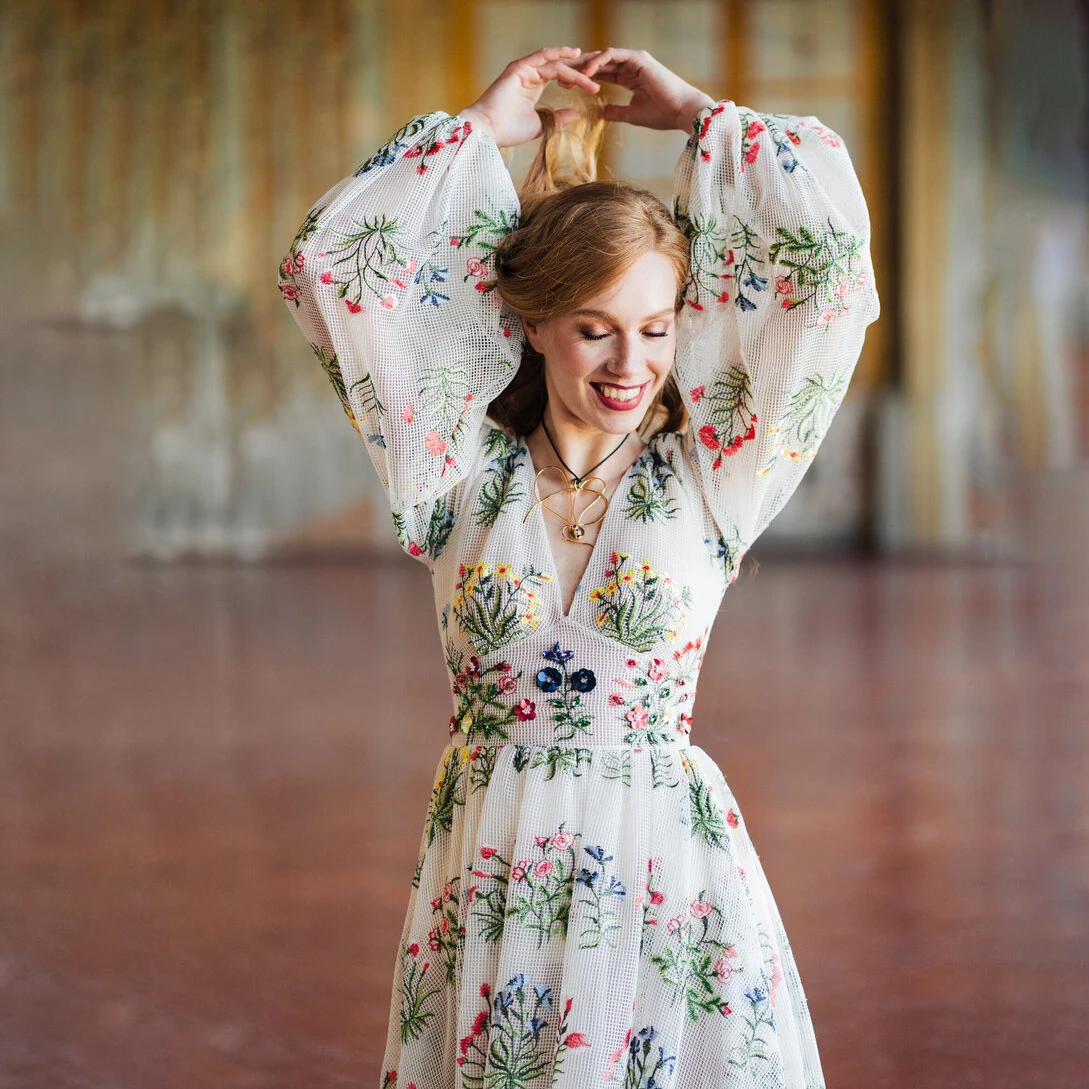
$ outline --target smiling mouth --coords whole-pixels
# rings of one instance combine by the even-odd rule
[[[637,402],[640,398],[643,390],[647,383],[636,386],[625,386],[603,383],[590,383],[605,399],[622,403],[627,402]]]

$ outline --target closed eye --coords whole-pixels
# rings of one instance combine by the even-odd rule
[[[646,332],[644,335],[646,336],[659,338],[669,336],[668,331],[664,331],[662,332]]]

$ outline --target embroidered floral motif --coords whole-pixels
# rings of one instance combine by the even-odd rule
[[[279,272],[279,290],[285,302],[293,304],[297,310],[301,305],[301,291],[295,277],[305,269],[305,255],[299,250],[317,229],[317,224],[323,210],[316,207],[309,211],[297,231],[287,255],[282,259]]]
[[[679,203],[675,201],[673,212],[677,224],[690,241],[690,265],[684,293],[684,302],[696,311],[703,311],[707,302],[727,303],[730,298],[725,281],[733,278],[733,272],[717,271],[719,267],[727,268],[734,264],[733,253],[726,247],[726,234],[715,216],[689,216],[681,210]]]
[[[822,375],[807,377],[800,388],[793,393],[785,414],[776,423],[767,425],[769,441],[768,457],[756,472],[762,476],[771,471],[779,459],[786,458],[797,463],[807,463],[814,457],[845,394],[848,382],[848,376],[841,370],[829,378]]]
[[[595,623],[604,634],[638,651],[647,651],[663,639],[676,638],[677,630],[686,616],[685,608],[692,605],[691,593],[687,585],[678,593],[671,577],[644,560],[639,564],[628,565],[629,554],[612,552],[606,572],[606,584],[590,591],[589,598],[596,606]]]
[[[581,834],[565,831],[563,821],[554,834],[535,836],[535,844],[540,857],[520,859],[513,864],[491,848],[481,849],[481,856],[498,870],[497,874],[473,868],[473,876],[496,884],[482,893],[481,886],[474,886],[470,898],[474,906],[473,916],[482,921],[481,938],[498,941],[504,930],[503,918],[514,919],[526,930],[536,933],[538,948],[555,933],[566,939],[570,913],[576,854],[575,843]]]
[[[674,519],[678,511],[676,500],[668,495],[668,482],[673,476],[672,466],[657,450],[650,448],[637,459],[629,472],[632,482],[629,488],[624,512],[627,517],[644,523]]]
[[[769,1060],[773,1054],[769,1041],[761,1034],[764,1028],[775,1031],[774,1017],[769,1000],[769,982],[766,972],[761,968],[759,982],[744,992],[744,997],[749,1005],[749,1010],[743,1019],[745,1024],[745,1035],[743,1041],[734,1048],[728,1057],[730,1065],[741,1068],[748,1068],[754,1059]]]
[[[528,767],[546,766],[548,771],[544,779],[549,780],[561,773],[577,777],[581,776],[583,765],[592,765],[592,752],[590,748],[558,745],[546,746],[517,746],[513,763],[516,770],[521,771]]]
[[[585,846],[584,850],[596,864],[592,867],[580,867],[575,881],[588,890],[588,895],[579,901],[579,905],[585,909],[587,924],[580,934],[579,948],[595,948],[601,945],[615,947],[622,929],[617,904],[625,895],[627,890],[615,875],[606,875],[606,863],[613,860],[613,854],[606,854],[603,845]]]
[[[466,272],[462,281],[476,280],[475,289],[483,293],[489,293],[495,289],[495,279],[485,279],[493,269],[495,251],[502,238],[518,227],[519,215],[502,208],[491,212],[475,209],[473,221],[463,232],[450,236],[450,246],[458,248],[473,246],[482,251],[482,256],[473,255],[466,258]]]
[[[807,306],[818,315],[807,328],[825,328],[848,311],[847,296],[860,289],[866,283],[866,271],[855,267],[862,264],[865,245],[863,239],[844,229],[838,231],[829,218],[826,230],[816,231],[804,223],[793,229],[781,226],[776,227],[776,241],[769,245],[768,254],[772,262],[791,271],[776,277],[776,295],[781,297],[780,308],[787,311]]]
[[[432,129],[425,140],[420,142],[402,153],[406,159],[416,158],[420,159],[416,169],[419,174],[425,173],[429,167],[429,159],[447,147],[456,147],[455,154],[460,148],[460,144],[472,131],[471,123],[466,121],[452,126],[448,124],[438,126]],[[456,119],[450,118],[451,123]]]
[[[795,154],[793,148],[801,142],[796,130],[784,129],[780,122],[795,120],[790,114],[759,114],[739,107],[738,115],[742,128],[742,150],[740,170],[744,174],[746,166],[754,162],[760,150],[759,134],[766,132],[768,141],[775,147],[777,158],[784,171],[791,174],[800,168],[804,173],[809,171]]]
[[[717,453],[711,468],[720,469],[724,458],[735,455],[745,442],[754,439],[757,416],[753,411],[751,379],[745,368],[732,363],[722,377],[715,380],[709,393],[702,391],[697,399],[701,405],[700,416],[710,421],[697,429],[700,444]]]
[[[459,1061],[465,1086],[487,1088],[503,1086],[518,1089],[528,1085],[546,1072],[553,1048],[547,1044],[548,1034],[541,1031],[548,1025],[548,1016],[552,1008],[552,990],[542,984],[534,985],[531,1001],[525,989],[525,974],[519,972],[496,994],[492,1004],[490,1022],[478,1018],[473,1031]],[[475,1037],[486,1032],[487,1054],[470,1054]]]
[[[402,944],[401,1008],[400,1015],[401,1041],[405,1043],[418,1038],[424,1031],[429,1020],[437,1015],[437,1010],[425,1008],[429,999],[442,993],[443,987],[427,987],[426,975],[431,963],[425,959],[420,963],[421,951],[418,943],[414,942],[408,945]]]
[[[644,891],[636,899],[636,905],[641,907],[642,921],[640,931],[640,953],[642,953],[650,933],[650,928],[658,925],[660,920],[658,910],[664,902],[664,896],[658,884],[658,879],[662,861],[658,856],[647,859],[647,876],[643,884]]]
[[[573,1003],[573,997],[569,996],[565,1001],[562,1015],[557,1026],[557,1046],[554,1054],[552,1078],[550,1084],[554,1087],[558,1082],[563,1071],[563,1060],[564,1054],[567,1050],[591,1046],[591,1040],[582,1032],[570,1031],[568,1021]]]
[[[713,796],[713,788],[706,784],[697,768],[682,751],[679,755],[689,783],[691,834],[702,839],[710,846],[725,850],[727,845],[728,836],[722,810]]]
[[[399,512],[393,511],[391,516],[396,535],[401,545],[409,554],[417,557],[426,554],[433,558],[439,558],[455,526],[455,516],[452,508],[448,504],[451,497],[445,497],[436,501],[432,507],[423,541],[418,543],[410,538],[406,516]]]
[[[406,150],[411,146],[415,138],[433,124],[435,118],[434,114],[416,116],[395,133],[393,137],[367,160],[357,168],[353,175],[357,177],[377,167],[389,166]]]
[[[435,924],[428,934],[428,945],[430,950],[438,955],[446,970],[447,983],[455,982],[455,972],[466,929],[459,922],[459,908],[458,885],[461,877],[455,876],[445,884],[442,895],[431,901],[432,914],[437,918]]]
[[[479,563],[472,565],[459,564],[459,578],[455,586],[456,596],[453,603],[453,612],[462,634],[469,636],[480,652],[498,649],[526,636],[536,628],[540,618],[538,596],[539,586],[551,581],[551,576],[531,567],[519,573],[509,563]]]
[[[597,684],[593,670],[583,668],[568,674],[568,661],[573,657],[573,650],[561,650],[558,642],[553,647],[544,651],[542,656],[556,664],[539,669],[536,678],[537,686],[545,693],[560,693],[547,699],[548,705],[554,709],[553,720],[557,741],[572,740],[579,732],[589,732],[592,720],[582,705],[582,695],[591,692]]]
[[[736,947],[710,936],[710,920],[717,915],[721,924],[725,921],[721,910],[705,897],[705,891],[701,891],[685,910],[669,919],[665,925],[666,945],[648,959],[658,968],[660,977],[672,990],[673,1001],[682,1000],[689,1020],[696,1023],[703,1013],[716,1013],[725,1016],[732,1012],[724,996],[718,992],[718,986],[723,980],[728,960],[738,957]]]
[[[704,143],[714,118],[725,111],[726,107],[733,104],[731,100],[724,100],[712,106],[706,114],[700,111],[693,120],[692,126],[693,131],[686,144],[686,148],[691,152],[694,158],[706,163],[712,162],[710,148]]]
[[[605,1081],[613,1079],[615,1064],[626,1056],[623,1080],[623,1089],[657,1089],[668,1084],[666,1078],[673,1074],[677,1056],[667,1053],[661,1043],[652,1048],[653,1041],[660,1035],[652,1025],[646,1025],[635,1033],[630,1026],[626,1032],[623,1043],[619,1049],[610,1055],[608,1066],[602,1076]]]
[[[641,663],[633,658],[627,660],[628,676],[613,681],[622,691],[610,694],[609,703],[616,708],[629,729],[624,738],[625,744],[659,744],[674,739],[678,733],[687,735],[691,728],[691,716],[680,709],[693,698],[704,655],[703,643],[707,633],[707,628],[697,640],[690,640],[666,659],[657,658]]]
[[[517,689],[521,673],[514,673],[510,662],[499,662],[483,668],[477,655],[471,655],[466,662],[464,653],[448,644],[446,656],[447,668],[454,677],[452,692],[458,702],[456,709],[450,720],[450,734],[455,733],[460,728],[469,736],[477,735],[490,740],[496,738],[507,739],[509,735],[507,728],[518,720],[517,705],[507,701]]]
[[[452,830],[453,822],[454,806],[464,804],[465,799],[460,790],[463,781],[460,773],[461,765],[468,761],[469,755],[467,748],[450,749],[441,765],[432,790],[425,822],[424,839],[430,847],[439,831],[448,833]]]
[[[493,526],[501,512],[522,497],[524,493],[515,476],[515,470],[521,463],[526,451],[522,445],[498,429],[490,429],[485,439],[485,451],[490,459],[486,469],[475,516],[477,525],[487,528]]]

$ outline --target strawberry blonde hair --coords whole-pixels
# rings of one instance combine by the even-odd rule
[[[551,108],[538,108],[543,127],[537,154],[519,191],[521,214],[518,227],[499,241],[495,259],[497,289],[505,304],[522,319],[535,324],[578,308],[613,283],[642,256],[651,251],[663,253],[675,266],[677,285],[675,308],[680,311],[689,271],[689,242],[664,204],[649,191],[618,181],[597,180],[597,167],[606,121],[588,114],[560,129]],[[509,386],[490,404],[489,415],[502,426],[525,436],[538,425],[547,401],[543,356],[526,341],[519,370]],[[659,430],[681,430],[688,417],[672,370],[647,411],[639,430],[645,439]],[[563,171],[565,151],[572,165]]]

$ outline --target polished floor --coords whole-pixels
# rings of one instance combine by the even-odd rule
[[[394,954],[437,756],[447,740],[447,693],[425,569],[405,558],[161,568],[53,546],[26,549],[12,530],[0,603],[3,730],[0,765],[0,1089],[328,1089],[377,1085]],[[768,555],[729,592],[708,649],[692,735],[721,765],[743,808],[793,942],[818,1035],[829,1089],[1080,1088],[1089,1085],[1089,569],[1089,472],[1038,477],[1024,486],[1023,511],[1032,536],[1023,556],[995,562],[796,560]]]
[[[297,541],[293,559],[261,566],[151,565],[123,561],[125,509],[118,483],[133,442],[123,399],[143,357],[122,339],[43,329],[9,345],[0,370],[0,671],[0,1089],[376,1089],[397,942],[436,761],[446,741],[449,704],[426,571],[407,557],[316,559],[316,539]],[[1086,1089],[1089,1076],[1089,461],[1078,470],[1009,478],[1000,494],[1016,547],[1003,561],[787,559],[756,546],[759,570],[730,589],[708,647],[692,735],[720,764],[743,808],[801,967],[830,1089]],[[319,536],[340,546],[357,532],[326,525]]]

